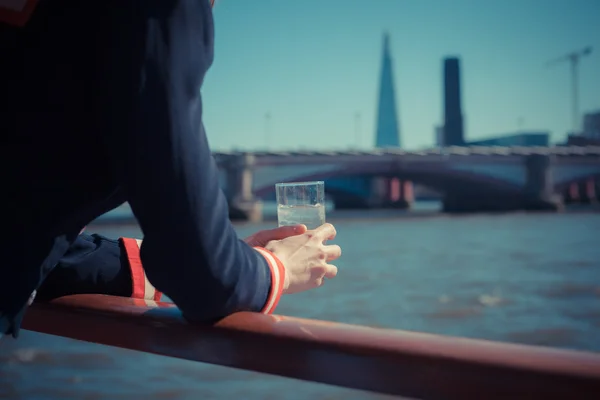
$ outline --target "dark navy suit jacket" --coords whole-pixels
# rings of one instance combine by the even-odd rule
[[[140,240],[129,238],[120,238],[115,240],[96,234],[84,234],[80,235],[51,271],[37,290],[35,301],[47,301],[63,296],[77,294],[101,294],[130,297],[157,301],[161,300],[162,293],[154,288],[147,278],[139,256],[139,246]]]
[[[228,218],[228,204],[219,186],[218,171],[210,151],[202,121],[201,84],[213,58],[213,20],[209,0],[22,0],[23,8],[14,11],[6,1],[0,0],[0,174],[2,206],[0,237],[0,332],[17,334],[30,294],[39,287],[42,298],[53,289],[40,286],[61,261],[68,264],[73,246],[100,246],[104,240],[87,236],[78,240],[80,229],[100,215],[128,200],[144,234],[141,257],[148,280],[177,304],[188,319],[195,321],[212,321],[240,310],[272,312],[283,288],[283,266],[269,251],[252,248],[238,238]]]

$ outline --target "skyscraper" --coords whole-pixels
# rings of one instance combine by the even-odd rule
[[[394,84],[392,68],[392,62],[389,45],[389,34],[385,32],[383,40],[383,53],[379,92],[379,98],[377,114],[376,142],[375,147],[401,147],[396,104]]]
[[[600,110],[588,113],[584,115],[583,124],[584,128],[583,129],[583,136],[594,139],[600,139]]]
[[[464,145],[463,119],[461,103],[460,68],[459,59],[455,57],[444,59],[444,126],[443,130],[444,134],[444,146],[459,146]]]

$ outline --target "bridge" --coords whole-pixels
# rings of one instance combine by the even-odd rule
[[[288,181],[325,180],[327,194],[333,201],[336,208],[406,208],[412,201],[412,182],[432,188],[442,194],[444,212],[464,212],[530,210],[559,210],[565,200],[596,201],[600,179],[600,146],[512,147],[452,146],[418,151],[407,151],[399,148],[379,149],[368,151],[215,152],[214,157],[221,174],[221,184],[230,205],[232,218],[259,220],[261,216],[261,200],[273,198],[275,183]]]

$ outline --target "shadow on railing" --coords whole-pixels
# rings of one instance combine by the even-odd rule
[[[61,298],[47,304],[34,304],[26,314],[24,329],[81,340],[168,356],[376,392],[425,399],[453,399],[562,398],[569,399],[600,398],[600,354],[589,353],[448,337],[419,333],[381,329],[288,317],[273,316],[244,312],[233,315],[212,326],[193,326],[183,320],[179,311],[173,304],[98,295],[78,295]]]

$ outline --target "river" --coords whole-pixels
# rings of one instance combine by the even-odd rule
[[[600,213],[580,211],[555,214],[518,213],[451,216],[426,211],[410,213],[336,213],[330,219],[338,230],[337,242],[344,251],[338,263],[339,275],[320,289],[283,298],[276,313],[294,316],[400,329],[584,350],[600,351]],[[357,391],[134,352],[23,331],[18,341],[6,337],[0,341],[0,397],[14,399],[200,399],[381,399],[389,397]],[[135,225],[99,225],[91,230],[111,236],[140,236]],[[236,229],[243,236],[274,225],[269,221],[261,224],[240,224]]]

